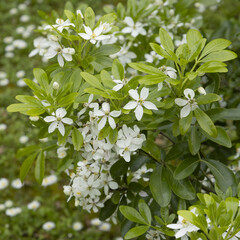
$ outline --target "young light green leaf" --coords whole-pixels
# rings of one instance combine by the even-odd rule
[[[72,133],[72,140],[74,147],[76,151],[80,151],[81,148],[83,144],[83,138],[82,134],[78,129],[74,127]]]
[[[195,44],[200,40],[203,38],[201,34],[198,30],[194,29],[190,29],[187,33],[187,43],[191,50]]]
[[[118,136],[118,132],[117,128],[113,129],[111,127],[109,135],[109,140],[111,144],[115,144],[117,140]]]
[[[181,135],[185,135],[190,127],[191,126],[193,114],[192,111],[191,111],[189,115],[186,117],[180,119],[179,122],[179,128]]]
[[[219,61],[223,62],[231,60],[237,58],[237,54],[232,51],[228,50],[220,50],[222,51],[214,52],[213,52],[209,54],[200,61],[201,62],[215,61]]]
[[[196,108],[194,111],[194,114],[197,120],[197,121],[202,129],[206,132],[212,137],[217,137],[217,130],[212,121],[207,114],[204,113],[200,108]]]
[[[139,78],[139,83],[141,84],[148,85],[152,85],[160,83],[167,79],[168,77],[167,75],[161,76],[163,75],[146,75]]]
[[[170,54],[172,54],[168,51],[170,50],[172,53],[174,50],[174,45],[172,39],[169,34],[164,28],[160,28],[159,33],[160,41],[165,50]]]
[[[115,79],[116,80],[120,80],[124,79],[124,69],[122,65],[119,61],[120,60],[115,59],[113,62],[112,67],[112,73]]]
[[[209,94],[199,96],[196,100],[197,103],[200,104],[208,104],[214,102],[222,100],[220,99],[222,98],[218,95],[213,93],[207,93]]]
[[[141,199],[138,204],[138,208],[140,213],[144,219],[148,222],[149,225],[151,225],[151,218],[152,220],[151,212],[149,207],[143,199]]]
[[[138,226],[136,227],[135,227],[129,230],[125,236],[124,238],[127,240],[128,239],[132,239],[142,235],[146,232],[148,231],[149,227],[150,226]]]
[[[86,72],[81,72],[81,75],[86,81],[87,82],[92,86],[102,90],[104,90],[104,89],[99,80],[94,76]]]
[[[45,158],[43,150],[42,152],[41,150],[37,157],[35,168],[35,178],[39,184],[41,184],[44,177],[45,167]]]
[[[144,73],[152,74],[157,75],[163,76],[165,75],[162,71],[157,68],[153,67],[153,66],[142,63],[129,63],[129,66],[132,68]]]
[[[85,12],[84,14],[84,18],[86,26],[88,26],[92,29],[94,28],[95,22],[95,14],[91,7],[88,7]]]
[[[49,86],[48,77],[45,71],[39,68],[34,68],[33,70],[33,74],[35,78],[43,90],[47,93],[49,93]]]
[[[119,208],[121,213],[125,216],[124,217],[133,222],[140,223],[140,224],[144,224],[148,225],[147,221],[143,218],[137,210],[131,207],[127,206],[120,206]]]

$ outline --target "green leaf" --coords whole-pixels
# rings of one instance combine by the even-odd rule
[[[42,90],[41,87],[32,80],[28,79],[24,79],[24,81],[32,90],[36,92],[40,92],[41,94]]]
[[[91,7],[88,7],[85,12],[84,14],[84,18],[86,26],[88,26],[92,29],[94,28],[95,22],[95,14]]]
[[[87,93],[88,93],[101,96],[108,99],[119,99],[118,94],[113,90],[108,93],[106,88],[105,91],[107,92],[104,92],[104,91],[93,88],[87,88],[83,90]],[[113,95],[115,92],[116,96],[111,95],[113,92]]]
[[[165,51],[162,47],[155,43],[150,43],[151,48],[158,54],[163,57],[167,59],[175,61],[174,60],[174,58]]]
[[[209,94],[199,96],[196,100],[197,103],[200,104],[207,104],[221,100],[221,97],[219,95],[212,93],[207,93]]]
[[[70,22],[74,22],[74,21],[76,18],[73,12],[69,10],[64,10],[64,13],[70,21]]]
[[[72,142],[74,146],[74,148],[76,151],[80,151],[81,148],[83,144],[83,138],[82,134],[78,129],[74,127],[72,133]]]
[[[116,53],[120,51],[120,47],[116,45],[112,44],[107,44],[103,45],[96,49],[92,52],[90,54],[91,56],[98,57],[100,55],[108,56]]]
[[[158,204],[162,207],[165,207],[170,203],[171,199],[171,190],[167,180],[166,173],[165,169],[161,166],[158,166],[153,172],[150,178],[150,189],[152,193],[154,198]]]
[[[121,159],[119,160],[115,163],[112,166],[110,170],[111,175],[113,179],[115,179],[127,173],[129,165],[130,164],[123,159]]]
[[[139,211],[143,218],[147,221],[150,226],[151,224],[151,218],[152,220],[151,212],[149,207],[145,202],[143,199],[141,199],[138,204],[138,207]]]
[[[211,62],[207,62],[201,65],[197,70],[197,72],[201,74],[204,73],[222,72],[226,72],[228,71],[226,67],[226,64],[219,61],[209,61]]]
[[[169,34],[164,28],[160,28],[159,33],[160,41],[165,50],[170,54],[172,54],[169,51],[169,50],[173,52],[174,50],[174,45],[172,39]]]
[[[88,83],[92,86],[102,90],[104,90],[104,89],[99,80],[94,76],[86,72],[81,72],[81,75],[86,81]]]
[[[150,226],[139,226],[135,227],[129,230],[125,236],[124,238],[126,239],[130,239],[135,238],[142,235],[148,231],[149,227]]]
[[[120,61],[116,59],[113,61],[112,68],[112,73],[114,77],[115,80],[123,80],[124,78],[124,68],[120,62],[118,62]]]
[[[154,158],[155,159],[159,161],[161,160],[161,153],[160,149],[153,140],[149,139],[148,139],[143,143],[142,150],[144,151]]]
[[[179,122],[179,128],[181,135],[185,135],[190,127],[191,126],[193,114],[192,111],[191,111],[189,115],[186,117],[180,119]]]
[[[58,165],[57,170],[58,172],[62,172],[69,168],[69,166],[73,163],[73,159],[69,158],[64,158],[62,159],[61,159]]]
[[[117,140],[118,136],[118,132],[117,128],[113,129],[111,127],[109,135],[109,140],[111,144],[115,144]]]
[[[61,98],[58,103],[59,105],[59,106],[63,107],[64,106],[68,106],[74,102],[76,97],[77,97],[78,93],[71,93]]]
[[[196,194],[194,189],[191,183],[188,179],[178,180],[174,179],[172,173],[167,168],[166,171],[165,171],[167,175],[168,180],[168,184],[169,184],[173,192],[179,197],[183,199],[189,200],[193,200],[194,199]]]
[[[27,103],[32,105],[36,105],[36,107],[44,108],[43,107],[43,106],[41,102],[39,100],[32,96],[22,95],[17,95],[15,98],[19,101],[23,103]]]
[[[162,71],[157,68],[153,67],[153,66],[141,63],[129,63],[128,65],[132,68],[144,73],[153,74],[155,75],[166,76]]]
[[[45,71],[39,68],[34,68],[33,70],[33,74],[35,78],[43,90],[47,93],[49,93],[49,86],[48,77]]]
[[[174,172],[174,178],[178,180],[184,179],[191,175],[197,167],[199,163],[199,159],[198,159],[191,157],[190,158],[184,159],[177,168]]]
[[[187,33],[187,43],[190,48],[191,50],[197,42],[203,38],[201,34],[198,30],[194,29],[190,29]]]
[[[139,83],[141,84],[148,85],[152,85],[157,84],[162,82],[168,78],[168,76],[164,75],[166,76],[158,75],[146,75],[139,78]]]
[[[231,187],[235,187],[237,186],[236,179],[233,173],[229,168],[219,161],[213,160],[202,160],[209,168],[212,173],[213,174],[220,189],[224,192],[231,186]]]
[[[111,127],[110,126],[106,126],[102,129],[101,130],[98,135],[98,140],[100,140],[104,139],[109,135]]]
[[[28,146],[24,148],[20,148],[17,153],[16,156],[17,158],[21,158],[21,157],[29,155],[29,154],[34,152],[35,151],[39,149],[39,146],[35,145],[32,145]]]
[[[133,222],[134,222],[142,224],[148,224],[146,220],[142,217],[138,211],[131,207],[127,206],[120,206],[119,208],[121,213],[125,216],[124,217]]]
[[[26,158],[21,166],[20,171],[20,177],[22,183],[26,177],[26,176],[28,173],[37,155],[37,152],[34,153],[30,155]]]
[[[203,130],[203,133],[205,136],[206,137],[212,141],[215,142],[220,145],[224,146],[228,148],[231,148],[232,146],[231,140],[227,133],[226,132],[223,128],[217,126],[216,129],[217,129],[217,133],[218,133],[216,138],[214,138],[209,135],[205,132]]]
[[[190,131],[189,138],[188,136],[188,141],[189,149],[192,155],[196,155],[199,151],[201,146],[201,133],[197,127],[195,126],[193,126]]]
[[[213,52],[209,54],[200,61],[201,62],[215,61],[219,61],[223,62],[231,60],[237,58],[237,54],[232,51],[228,50],[221,50],[223,51]]]
[[[44,153],[43,151],[39,151],[41,152],[39,153],[36,161],[35,170],[35,178],[39,184],[41,184],[44,177],[45,167],[45,158]]]
[[[212,137],[217,137],[217,130],[212,121],[208,116],[208,115],[203,112],[200,108],[196,108],[194,111],[194,114],[197,120],[197,121],[202,129],[206,132]]]
[[[200,57],[201,58],[202,58],[208,54],[212,52],[214,52],[222,50],[228,47],[231,43],[229,40],[223,39],[216,39],[214,40],[213,40],[207,44],[202,53]]]
[[[109,200],[108,200],[104,203],[104,207],[101,209],[99,217],[101,221],[103,221],[112,216],[116,209],[118,205],[113,203],[110,198]]]

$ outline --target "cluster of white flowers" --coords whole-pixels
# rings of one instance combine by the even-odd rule
[[[64,187],[64,193],[70,197],[68,198],[75,197],[75,205],[79,205],[89,212],[92,210],[96,212],[104,206],[104,202],[112,197],[112,190],[118,189],[118,185],[110,175],[110,169],[113,164],[122,157],[129,162],[132,154],[135,154],[137,150],[141,148],[143,143],[146,139],[145,135],[141,133],[139,128],[135,125],[133,129],[124,125],[118,130],[118,137],[115,144],[111,144],[108,137],[101,140],[98,139],[99,131],[108,123],[112,129],[116,129],[116,123],[113,117],[118,117],[122,112],[115,110],[110,112],[110,105],[106,102],[102,103],[100,108],[99,103],[93,103],[91,94],[88,101],[88,102],[78,115],[79,119],[77,123],[80,127],[79,130],[82,133],[84,141],[81,151],[81,155],[84,160],[78,162],[78,166],[75,173],[70,174],[71,179],[70,184]],[[81,120],[88,116],[89,120],[83,124]],[[66,147],[61,148],[64,157],[65,155]],[[60,150],[58,150],[58,151],[60,155]]]
[[[99,227],[97,228],[101,231],[107,232],[110,231],[111,227],[111,224],[107,222],[103,222],[99,219],[97,218],[95,218],[90,221],[90,222],[92,226],[97,227]]]
[[[44,186],[44,187],[52,185],[56,183],[57,181],[57,176],[52,174],[53,175],[50,175],[44,178],[42,182],[42,186]]]

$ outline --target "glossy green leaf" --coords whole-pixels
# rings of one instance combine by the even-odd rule
[[[92,86],[102,90],[104,89],[99,80],[94,76],[86,72],[81,72],[81,75],[86,81],[87,82]]]
[[[165,51],[162,47],[155,43],[150,43],[151,48],[158,54],[163,57],[170,60],[174,60],[174,58]]]
[[[121,213],[125,216],[124,217],[133,222],[139,223],[142,224],[148,224],[147,222],[140,214],[137,210],[131,207],[127,206],[120,206],[119,208]]]
[[[150,74],[163,76],[165,75],[162,71],[157,68],[153,67],[153,66],[142,63],[129,63],[129,66],[132,68],[137,70],[141,72]]]
[[[138,226],[136,227],[135,227],[129,230],[125,236],[124,238],[127,240],[128,239],[132,239],[142,235],[146,232],[148,231],[149,227],[150,226]]]
[[[168,182],[167,179],[165,168],[161,167],[163,166],[157,166],[159,167],[155,168],[150,178],[150,189],[154,198],[158,204],[162,207],[166,207],[170,202],[171,198],[171,190]]]
[[[49,93],[49,86],[48,77],[45,71],[39,68],[34,68],[33,70],[33,74],[35,78],[43,90],[47,93]]]
[[[170,51],[169,50],[173,52],[174,50],[174,45],[172,39],[169,34],[164,28],[160,28],[159,33],[160,41],[162,45],[166,51]]]
[[[42,152],[41,150],[37,157],[36,161],[35,170],[35,178],[39,184],[41,184],[44,177],[45,167],[45,158],[43,150]]]
[[[174,172],[174,178],[178,180],[184,179],[191,175],[197,167],[199,163],[199,159],[198,159],[191,157],[190,158],[184,159],[176,169]]]
[[[190,48],[194,48],[193,47],[197,42],[203,38],[201,34],[198,30],[194,29],[190,29],[187,33],[187,43]]]
[[[213,93],[207,93],[209,94],[199,96],[196,100],[197,103],[200,104],[208,104],[214,102],[222,100],[220,99],[222,98],[218,95]]]
[[[189,135],[188,140],[189,149],[192,155],[196,155],[199,151],[201,146],[201,138],[202,136],[200,130],[195,126],[193,126],[190,131]]]
[[[186,117],[180,119],[179,122],[179,128],[181,135],[185,135],[190,127],[191,126],[193,114],[192,111],[191,111],[189,115]]]
[[[237,54],[232,51],[228,50],[221,50],[223,51],[213,52],[209,54],[200,61],[202,62],[215,61],[219,61],[223,62],[231,60],[237,58]]]
[[[114,77],[115,80],[123,80],[124,78],[124,69],[122,65],[119,61],[120,60],[115,59],[113,62],[112,67],[112,73]]]
[[[140,85],[141,84],[148,85],[152,85],[157,84],[162,82],[168,78],[168,76],[164,75],[166,76],[158,75],[144,75],[146,76],[142,76],[139,80]]]
[[[202,129],[212,137],[217,137],[217,130],[212,121],[207,114],[204,113],[200,108],[197,108],[194,110],[194,114],[197,120],[197,121]]]
[[[138,204],[138,208],[140,213],[144,219],[148,222],[149,225],[151,225],[151,218],[152,220],[151,212],[149,207],[143,199],[141,199]]]
[[[84,18],[86,26],[88,26],[92,29],[94,28],[95,22],[95,14],[91,7],[88,7],[85,12],[84,14]]]

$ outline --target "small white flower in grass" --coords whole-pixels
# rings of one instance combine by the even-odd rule
[[[49,133],[53,133],[57,128],[63,137],[65,135],[65,131],[64,124],[72,125],[73,121],[71,118],[64,118],[64,117],[67,113],[67,111],[63,108],[58,108],[56,111],[55,116],[48,116],[44,118],[44,121],[47,122],[52,122],[49,127],[48,130]]]
[[[102,224],[101,220],[97,219],[99,218],[95,218],[90,221],[90,222],[92,226],[100,226]]]
[[[50,176],[45,177],[42,182],[42,186],[46,187],[47,186],[51,185],[57,182],[57,176],[53,175],[48,175]]]
[[[102,35],[104,28],[103,24],[100,24],[99,26],[92,31],[93,30],[89,27],[84,25],[84,28],[86,33],[79,33],[79,37],[80,35],[83,39],[87,40],[90,40],[91,43],[94,44],[98,41],[109,39],[111,37],[108,35]]]
[[[23,144],[27,143],[29,139],[29,137],[27,136],[22,136],[19,138],[19,142]]]
[[[83,226],[84,225],[80,222],[74,222],[72,226],[73,230],[78,231],[82,230]]]
[[[61,159],[66,157],[67,155],[67,151],[66,153],[67,148],[63,147],[61,147],[57,149],[57,153],[59,159],[60,157]]]
[[[8,179],[4,178],[0,178],[0,190],[5,189],[7,186],[8,188],[9,183]]]
[[[105,223],[103,223],[99,226],[99,230],[102,231],[107,232],[111,230],[111,224],[109,223],[103,222]]]
[[[94,113],[97,116],[102,117],[98,125],[98,130],[101,130],[106,125],[107,119],[109,123],[109,124],[112,129],[114,129],[116,128],[116,124],[114,118],[112,117],[119,117],[121,113],[121,111],[117,111],[115,110],[111,112],[110,111],[110,104],[105,102],[105,103],[102,104],[102,110],[95,110]]]
[[[15,47],[19,49],[23,49],[27,47],[27,42],[23,40],[19,39],[15,40],[13,42],[14,47]]]
[[[40,207],[40,205],[39,201],[33,200],[35,201],[30,202],[27,206],[28,209],[31,210],[35,210]]]
[[[57,54],[57,59],[60,66],[63,67],[64,65],[64,58],[67,61],[72,61],[72,55],[76,54],[75,53],[75,49],[73,48],[63,48],[57,43],[53,43],[51,47],[50,47],[48,51],[44,56],[48,59],[50,59],[56,56]]]
[[[5,210],[6,206],[5,208],[5,204],[0,204],[0,211],[1,211]]]
[[[184,90],[184,94],[187,99],[176,98],[175,101],[175,103],[179,106],[184,108],[181,109],[180,116],[182,118],[187,117],[190,113],[190,112],[195,110],[198,106],[196,102],[195,101],[195,94],[193,90],[188,88]]]
[[[49,221],[45,223],[44,223],[42,227],[44,230],[49,231],[55,228],[55,223],[53,222]]]
[[[22,209],[18,207],[16,208],[7,209],[5,213],[6,215],[12,217],[17,215],[21,213],[22,211]]]
[[[113,88],[114,91],[118,91],[126,85],[129,81],[129,79],[125,78],[121,80],[114,80],[112,81],[116,83],[116,84]]]
[[[0,79],[6,78],[7,76],[6,72],[0,71]]]
[[[57,30],[61,32],[64,30],[62,29],[67,29],[71,26],[75,27],[75,25],[73,23],[72,24],[68,18],[65,22],[63,19],[58,18],[56,21],[56,24],[52,26],[51,25],[47,25],[44,29],[45,30],[53,29],[53,27],[57,29]]]
[[[135,109],[135,115],[138,121],[139,121],[142,119],[143,113],[143,106],[148,109],[151,110],[158,110],[156,106],[152,102],[148,101],[145,101],[147,98],[149,94],[149,89],[144,87],[143,87],[140,93],[140,97],[137,90],[132,90],[134,89],[129,90],[129,95],[136,101],[131,101],[124,106],[123,108],[128,110]]]
[[[138,22],[135,23],[131,17],[127,16],[128,17],[125,17],[124,21],[128,26],[122,29],[122,33],[131,33],[132,38],[133,37],[137,37],[140,33],[142,35],[146,35],[147,33],[145,29],[143,27],[144,25],[142,23]]]
[[[13,180],[11,184],[13,188],[18,189],[22,188],[23,185],[20,179],[17,179]]]
[[[178,222],[175,224],[168,224],[167,227],[171,229],[178,230],[175,235],[176,238],[180,238],[184,236],[189,232],[194,232],[199,230],[199,228],[189,222],[181,216],[179,214],[178,218]],[[195,214],[195,210],[196,210],[195,208],[190,211]]]
[[[5,207],[8,208],[13,206],[13,201],[11,200],[7,200],[5,203]]]
[[[0,86],[7,86],[9,84],[9,80],[7,79],[1,79],[0,82]]]
[[[3,131],[7,129],[7,125],[5,124],[0,124],[0,131]],[[0,178],[0,180],[1,180],[1,179]]]
[[[46,48],[48,48],[50,43],[44,38],[43,37],[39,37],[35,39],[34,40],[33,44],[35,48],[36,49],[34,49],[30,52],[28,56],[31,57],[32,57],[38,54],[41,56],[43,56],[45,54]]]

